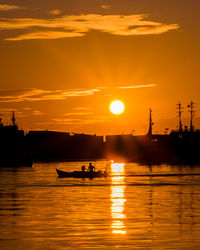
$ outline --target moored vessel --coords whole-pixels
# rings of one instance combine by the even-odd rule
[[[58,177],[63,178],[63,177],[74,178],[91,178],[89,179],[96,178],[106,177],[108,176],[108,172],[104,171],[105,172],[99,171],[92,171],[94,172],[86,171],[79,171],[67,172],[62,170],[56,169],[58,176]]]

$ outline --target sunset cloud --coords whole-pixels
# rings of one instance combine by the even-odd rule
[[[111,5],[101,5],[101,8],[106,9],[111,9]]]
[[[51,90],[31,89],[24,89],[22,90],[0,90],[0,102],[6,102],[4,103],[14,102],[33,101],[57,100],[64,100],[68,98],[69,97],[77,97],[93,95],[95,93],[100,91],[97,89],[84,90],[80,89],[74,90]]]
[[[65,116],[81,116],[92,115],[95,113],[91,112],[73,112],[71,113],[67,113],[63,115]]]
[[[93,108],[89,107],[76,107],[72,109],[76,110],[91,110]]]
[[[35,109],[32,113],[32,115],[37,116],[43,115],[45,114],[40,111],[36,110]]]
[[[0,89],[0,103],[18,102],[29,101],[36,101],[57,100],[64,100],[68,98],[75,97],[90,96],[101,92],[104,93],[104,88],[101,89],[99,86],[98,88],[88,89],[79,89],[57,90],[48,90],[38,89],[34,88],[30,89],[8,90]],[[91,108],[89,107],[77,107],[73,109],[78,111],[79,112],[70,113],[65,115],[80,115],[93,114],[90,112],[86,110],[91,110]],[[116,87],[116,89],[130,89],[145,88],[157,86],[154,84],[147,84],[145,85],[136,85],[124,86]],[[109,87],[108,88],[107,86],[106,91],[108,91]],[[27,110],[29,109],[31,108],[27,108]]]
[[[136,85],[126,86],[116,87],[119,89],[130,89],[143,88],[154,87],[157,85],[153,84],[148,84],[144,85]]]
[[[0,18],[0,30],[13,30],[22,29],[29,30],[25,33],[11,38],[6,38],[6,40],[15,41],[19,40],[36,39],[54,39],[74,37],[80,37],[86,35],[89,31],[94,30],[108,33],[114,35],[128,36],[133,35],[142,35],[159,34],[180,28],[178,24],[166,24],[154,21],[146,20],[149,16],[147,15],[108,15],[89,14],[85,15],[69,15],[58,18],[46,19],[22,18]],[[31,32],[31,28],[38,29],[37,31]]]
[[[53,9],[55,10],[50,10],[49,13],[55,15],[57,15],[61,13],[61,11],[57,9]]]
[[[0,113],[5,113],[15,111],[17,111],[17,109],[9,108],[0,108]]]
[[[28,107],[26,107],[22,109],[26,110],[32,110],[32,108]]]
[[[65,38],[76,37],[80,37],[84,36],[84,34],[72,32],[68,32],[52,31],[43,31],[41,32],[37,32],[24,34],[17,37],[4,39],[10,41],[14,41],[36,39],[56,39]]]
[[[7,11],[17,9],[21,9],[21,7],[14,5],[8,5],[0,4],[0,11]]]
[[[51,119],[58,124],[63,124],[70,125],[77,124],[75,125],[80,124],[89,124],[100,123],[111,122],[106,118],[104,117],[100,118],[102,117],[98,117],[93,119],[89,119],[73,118],[67,118],[61,119],[63,118],[59,118]]]

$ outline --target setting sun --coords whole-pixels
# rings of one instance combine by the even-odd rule
[[[123,102],[122,102],[118,100],[114,101],[110,104],[110,110],[112,113],[117,115],[123,113],[123,112],[125,108]]]

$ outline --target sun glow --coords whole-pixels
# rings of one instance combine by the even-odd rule
[[[112,113],[117,115],[123,113],[123,112],[125,108],[124,104],[122,104],[124,103],[118,100],[114,101],[110,104],[110,110]]]

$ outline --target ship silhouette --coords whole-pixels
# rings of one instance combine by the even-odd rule
[[[32,162],[29,156],[28,151],[28,145],[26,142],[26,137],[24,136],[24,132],[23,130],[19,130],[18,126],[16,123],[15,114],[13,110],[11,119],[12,123],[10,125],[4,126],[2,122],[2,119],[0,117],[0,165],[3,166],[28,166],[32,165]]]

